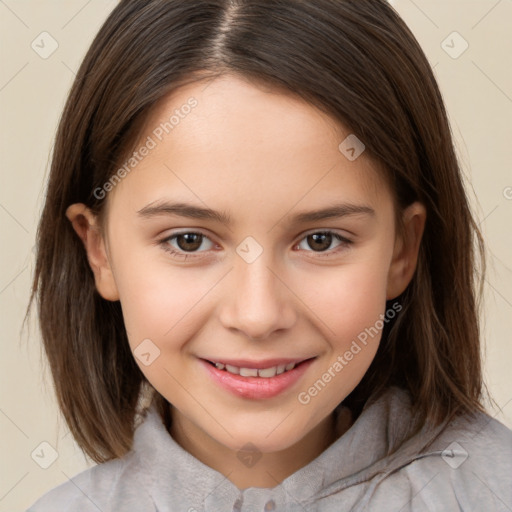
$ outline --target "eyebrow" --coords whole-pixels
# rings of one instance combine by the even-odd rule
[[[337,204],[318,210],[300,213],[290,219],[290,223],[304,223],[336,218],[340,218],[348,216],[361,215],[368,215],[375,218],[375,210],[369,206],[345,203]]]
[[[153,202],[137,211],[138,216],[146,219],[166,215],[173,215],[195,219],[212,220],[227,225],[231,225],[231,218],[227,213],[214,210],[185,203]],[[375,210],[369,206],[346,203],[332,205],[322,209],[312,211],[308,211],[297,214],[290,219],[287,223],[292,224],[297,224],[356,215],[364,215],[375,216]]]
[[[208,208],[198,207],[190,204],[182,203],[159,202],[157,203],[151,203],[140,210],[136,213],[143,218],[150,218],[165,215],[174,215],[197,219],[212,220],[229,225],[231,222],[230,216],[223,212],[219,212]]]

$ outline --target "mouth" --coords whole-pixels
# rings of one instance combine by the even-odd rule
[[[248,399],[269,399],[291,389],[301,378],[316,358],[316,356],[311,358],[268,360],[264,361],[234,360],[223,360],[199,359],[213,382],[221,388],[228,391],[237,396]]]
[[[306,358],[308,359],[285,360],[270,360],[258,362],[238,361],[228,361],[224,360],[220,361],[205,360],[211,365],[221,371],[225,371],[233,375],[238,375],[242,377],[250,377],[271,378],[292,370],[304,362],[315,358]]]

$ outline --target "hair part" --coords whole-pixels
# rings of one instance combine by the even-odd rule
[[[102,219],[107,201],[98,199],[93,192],[111,177],[137,140],[150,112],[167,94],[188,83],[230,73],[302,98],[337,120],[364,142],[367,154],[381,165],[396,201],[397,213],[416,200],[422,202],[428,213],[415,277],[399,299],[404,309],[394,322],[385,328],[377,354],[363,379],[344,401],[357,415],[371,396],[375,397],[394,384],[410,391],[417,416],[417,429],[424,423],[436,425],[459,414],[483,411],[478,302],[476,263],[480,255],[482,277],[485,269],[482,238],[469,208],[442,98],[426,57],[408,27],[384,0],[199,0],[191,2],[176,0],[120,1],[95,38],[77,74],[59,123],[45,202],[37,233],[37,260],[28,312],[36,297],[44,348],[50,365],[59,406],[77,443],[96,463],[123,456],[131,447],[139,402],[149,390],[167,424],[170,420],[169,403],[147,383],[130,350],[119,302],[108,302],[98,294],[83,246],[65,215],[68,205],[82,201]]]

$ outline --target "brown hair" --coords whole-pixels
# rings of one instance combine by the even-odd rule
[[[111,177],[137,139],[151,109],[169,92],[190,81],[230,73],[298,95],[335,118],[365,143],[367,154],[381,164],[396,199],[397,212],[417,199],[427,207],[427,220],[415,276],[399,300],[404,308],[390,328],[385,328],[376,357],[361,381],[344,402],[358,413],[370,397],[395,384],[410,391],[420,424],[436,425],[458,414],[483,411],[478,306],[476,255],[481,255],[481,273],[484,269],[482,239],[469,208],[442,98],[427,60],[415,38],[394,10],[384,0],[124,0],[115,8],[98,33],[79,70],[58,127],[45,203],[37,232],[37,260],[29,309],[36,296],[43,343],[52,373],[60,408],[76,441],[96,463],[122,456],[131,447],[138,403],[147,382],[131,354],[119,302],[108,302],[97,293],[85,250],[64,213],[71,203],[83,202],[101,217],[106,203],[92,193]],[[153,397],[168,423],[169,406],[156,390]]]

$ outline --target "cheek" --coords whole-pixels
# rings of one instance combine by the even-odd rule
[[[210,303],[208,299],[209,293],[219,279],[217,276],[191,272],[183,269],[166,267],[160,263],[146,263],[143,267],[131,266],[128,260],[125,267],[126,271],[119,276],[123,283],[120,292],[120,299],[129,342],[136,362],[148,380],[159,391],[174,389],[172,397],[181,390],[180,382],[192,382],[194,375],[186,375],[182,350],[197,333],[201,325],[205,325],[211,313]]]
[[[209,275],[199,271],[174,267],[165,264],[160,257],[150,259],[142,253],[140,258],[134,253],[128,258],[124,258],[120,265],[116,276],[124,320],[131,346],[135,348],[143,339],[149,338],[162,347],[164,340],[167,347],[170,341],[186,339],[188,329],[192,335],[193,326],[200,325],[198,315],[204,315],[204,303],[203,299],[214,286],[219,276]]]
[[[386,270],[383,264],[376,261],[373,265],[354,264],[340,268],[334,273],[330,268],[330,274],[324,278],[316,276],[316,292],[310,296],[309,306],[319,319],[316,323],[329,347],[323,360],[316,373],[299,395],[298,400],[300,404],[313,404],[318,410],[319,415],[327,414],[356,387],[364,376],[374,358],[378,348],[382,332],[382,316],[385,312],[386,298]]]
[[[374,357],[382,334],[382,316],[385,312],[387,271],[386,266],[378,257],[341,266],[335,271],[331,268],[322,273],[317,272],[302,281],[303,292],[308,299],[307,304],[311,311],[315,312],[318,319],[317,325],[322,331],[330,347],[324,370],[344,377],[335,380],[335,387],[342,387],[341,394],[350,392],[363,376]],[[332,365],[337,361],[338,365],[333,370]],[[308,288],[315,293],[306,294]]]
[[[381,261],[375,260],[344,265],[335,270],[331,268],[323,272],[318,272],[301,280],[305,296],[308,297],[308,304],[318,315],[336,334],[350,331],[354,328],[365,328],[370,321],[372,326],[385,306],[386,296],[387,270]]]

